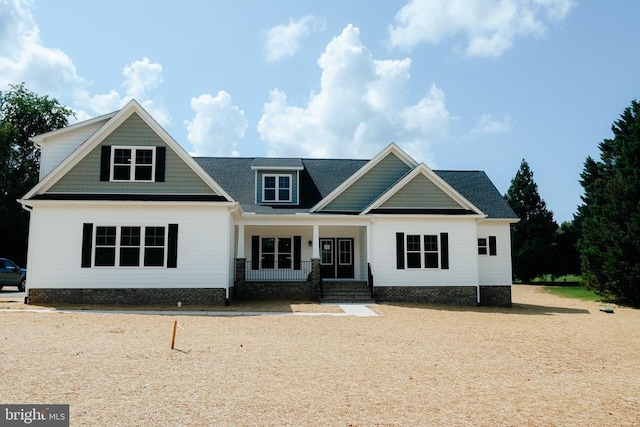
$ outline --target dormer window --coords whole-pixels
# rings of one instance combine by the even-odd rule
[[[155,154],[155,147],[112,147],[112,162],[111,181],[145,181],[149,182],[154,180]]]
[[[292,191],[291,184],[292,180],[291,175],[269,175],[265,174],[263,177],[263,202],[291,202],[291,195]]]

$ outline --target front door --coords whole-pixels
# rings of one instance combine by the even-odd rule
[[[320,255],[321,253],[320,266],[321,274],[323,278],[354,278],[354,251],[353,253],[354,242],[354,238],[320,238]]]

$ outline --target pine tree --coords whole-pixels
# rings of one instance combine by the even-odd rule
[[[533,174],[527,162],[523,159],[519,169],[512,181],[505,198],[518,217],[521,221],[512,226],[511,232],[513,263],[513,272],[515,277],[524,283],[528,283],[534,277],[553,271],[552,258],[551,254],[557,225],[553,219],[553,214],[546,208],[546,204],[539,195],[537,185],[533,178]]]
[[[585,162],[580,182],[584,189],[583,204],[579,209],[582,220],[582,234],[579,245],[583,276],[587,285],[603,294],[613,295],[619,302],[640,307],[640,103],[632,101],[631,106],[626,108],[618,121],[612,125],[613,139],[605,139],[599,145],[601,159],[597,161],[589,157]]]

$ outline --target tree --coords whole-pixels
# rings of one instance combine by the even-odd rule
[[[533,277],[552,272],[552,248],[557,225],[553,219],[553,214],[546,207],[538,192],[538,188],[533,179],[533,174],[527,162],[523,159],[519,169],[512,181],[505,198],[518,217],[521,221],[512,226],[511,233],[513,256],[513,275],[524,283],[528,283]]]
[[[600,160],[596,161],[590,157],[586,159],[580,182],[584,189],[583,204],[578,208],[582,221],[582,234],[578,245],[580,254],[583,278],[588,286],[603,294],[608,294],[625,304],[640,307],[640,103],[634,100],[624,111],[620,118],[612,125],[613,139],[605,139],[599,144]]]
[[[577,246],[580,235],[580,223],[574,217],[573,221],[564,221],[556,231],[555,238],[553,256],[553,275],[557,277],[568,274],[580,275],[580,260]]]
[[[57,100],[44,96],[39,96],[25,88],[24,83],[19,85],[10,85],[10,91],[0,92],[0,237],[0,256],[9,257],[21,265],[25,265],[28,230],[28,215],[16,201],[29,191],[38,182],[39,166],[39,152],[30,141],[31,137],[68,125],[68,118],[74,113],[69,109],[60,105]]]

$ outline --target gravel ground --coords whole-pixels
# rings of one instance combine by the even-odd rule
[[[394,425],[547,426],[638,425],[640,418],[640,310],[616,307],[614,315],[598,311],[602,305],[548,295],[539,286],[513,286],[514,308],[461,308],[431,305],[383,304],[371,307],[379,317],[283,316],[255,316],[219,317],[163,315],[21,312],[22,304],[8,298],[0,303],[0,403],[53,403],[70,404],[71,426],[229,426],[242,425],[377,426]],[[293,304],[288,311],[318,312],[325,310],[317,304]],[[170,349],[174,319],[179,323],[175,350]],[[335,312],[336,307],[326,307],[326,311]]]

